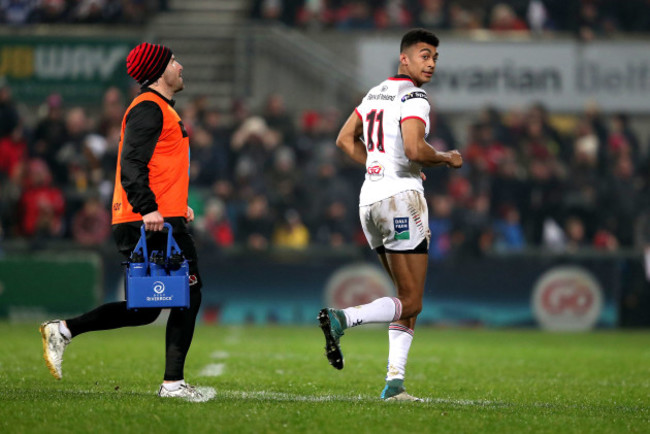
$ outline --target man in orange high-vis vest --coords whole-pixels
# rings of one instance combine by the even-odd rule
[[[172,224],[174,237],[190,264],[190,309],[171,309],[166,332],[166,363],[164,379],[157,393],[162,397],[178,397],[196,401],[206,400],[206,396],[184,381],[184,364],[193,336],[196,318],[201,300],[201,279],[197,266],[197,255],[193,239],[188,230],[188,223],[194,219],[194,212],[187,204],[189,177],[189,139],[179,116],[173,107],[173,95],[183,89],[182,65],[176,60],[170,49],[161,45],[142,43],[133,49],[127,57],[127,73],[142,85],[141,92],[127,108],[122,124],[112,208],[113,234],[120,252],[129,257],[139,240],[141,224],[146,226],[148,251],[165,249],[167,236],[162,230],[165,222]],[[159,316],[161,309],[154,308],[127,310],[126,301],[103,305],[75,318],[45,322],[40,327],[47,366],[54,377],[60,380],[63,353],[72,338],[86,332],[149,324]]]

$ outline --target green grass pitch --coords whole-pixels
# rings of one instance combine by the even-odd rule
[[[546,333],[530,330],[463,330],[420,328],[416,331],[407,369],[407,388],[410,393],[428,399],[423,403],[385,403],[378,399],[383,383],[387,353],[387,333],[384,327],[363,327],[347,331],[341,342],[347,365],[341,372],[330,367],[323,355],[324,339],[315,322],[313,327],[241,327],[199,326],[187,360],[186,379],[197,386],[215,388],[216,396],[208,402],[194,403],[156,397],[163,370],[164,327],[152,326],[93,333],[76,337],[65,353],[62,381],[53,380],[43,362],[38,324],[18,325],[0,324],[0,433],[339,433],[510,433],[533,432],[562,433],[650,433],[650,332],[603,331],[581,334]]]

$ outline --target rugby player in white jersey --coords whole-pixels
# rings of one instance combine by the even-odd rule
[[[318,318],[326,340],[326,355],[331,365],[342,370],[344,363],[339,341],[345,329],[369,323],[389,323],[389,350],[386,383],[380,397],[385,400],[420,401],[404,391],[405,368],[417,316],[421,310],[428,260],[428,247],[430,236],[428,225],[428,210],[424,196],[421,169],[434,166],[461,167],[463,159],[458,151],[439,152],[425,141],[429,128],[429,104],[426,92],[420,87],[431,80],[437,62],[439,39],[432,33],[423,29],[413,29],[405,34],[401,40],[398,73],[371,89],[343,126],[337,139],[337,146],[357,162],[366,166],[365,181],[360,192],[360,217],[362,226],[370,247],[376,250],[382,264],[397,288],[397,297],[383,297],[365,305],[350,307],[341,310],[329,308],[320,310]]]

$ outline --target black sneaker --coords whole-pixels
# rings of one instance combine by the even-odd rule
[[[317,318],[326,340],[326,356],[330,364],[335,368],[339,370],[343,369],[344,365],[344,359],[340,347],[339,341],[340,337],[344,335],[345,321],[345,317],[341,311],[339,310],[328,308],[324,308],[319,313]]]

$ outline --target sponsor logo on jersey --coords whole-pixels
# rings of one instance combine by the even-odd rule
[[[388,86],[387,85],[383,85],[380,91],[381,92],[386,92],[384,91],[388,90]]]
[[[399,240],[406,240],[410,239],[409,221],[409,217],[394,217],[394,233],[395,231],[394,239]]]
[[[381,180],[384,176],[384,167],[380,164],[378,162],[374,161],[368,166],[367,171],[370,181],[376,181]]]
[[[401,98],[402,103],[410,99],[416,98],[420,98],[427,99],[427,94],[424,92],[419,91],[415,91],[405,95]]]
[[[380,94],[368,94],[367,96],[367,100],[371,101],[372,100],[385,100],[392,101],[395,99],[395,95],[390,95],[382,93],[378,93]]]

